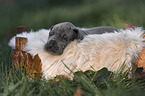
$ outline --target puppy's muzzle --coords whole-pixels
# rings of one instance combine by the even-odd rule
[[[46,48],[51,49],[57,46],[57,42],[55,40],[51,40],[47,45]]]
[[[44,49],[49,53],[53,55],[61,55],[62,54],[62,50],[60,50],[61,48],[60,49],[56,40],[51,40],[45,44]]]

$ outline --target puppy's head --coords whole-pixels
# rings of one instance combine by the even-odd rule
[[[75,40],[79,40],[83,39],[83,35],[81,35],[79,31],[73,24],[68,22],[63,22],[65,23],[60,23],[56,25],[51,28],[50,27],[50,31],[47,43],[45,44],[44,49],[49,53],[53,55],[61,55],[68,44]]]

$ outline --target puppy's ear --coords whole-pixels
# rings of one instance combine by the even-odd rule
[[[54,26],[52,26],[51,25],[50,30],[52,30]]]
[[[84,36],[81,31],[80,31],[77,29],[73,29],[73,31],[74,31],[76,35],[76,39],[78,40],[82,40],[84,37]]]

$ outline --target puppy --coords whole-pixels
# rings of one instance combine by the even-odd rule
[[[86,35],[91,34],[101,34],[107,32],[113,32],[115,29],[115,31],[119,30],[113,27],[105,26],[96,27],[92,28],[81,28],[75,27],[72,23],[68,22],[65,22],[57,24],[51,28],[50,27],[50,31],[47,43],[45,45],[44,49],[49,53],[53,55],[61,55],[68,44],[70,44],[72,41],[77,40],[78,40],[78,41],[83,39]]]

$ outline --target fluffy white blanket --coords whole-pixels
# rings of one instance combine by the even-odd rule
[[[104,67],[107,67],[109,71],[117,72],[117,71],[122,65],[125,60],[125,70],[129,69],[127,68],[132,68],[132,64],[131,63],[134,58],[138,57],[138,53],[142,50],[145,45],[143,41],[144,41],[143,36],[142,36],[144,32],[142,28],[138,27],[134,29],[120,30],[120,32],[106,33],[105,33],[101,35],[89,35],[85,37],[82,41],[78,42],[79,41],[74,41],[66,47],[63,54],[59,56],[54,56],[48,53],[44,50],[44,45],[47,41],[48,36],[49,34],[49,30],[47,30],[43,29],[36,32],[32,32],[32,31],[29,33],[25,32],[21,34],[18,34],[10,40],[9,44],[14,50],[15,46],[15,37],[24,37],[28,38],[28,42],[25,47],[24,50],[33,55],[39,54],[40,57],[42,62],[42,70],[43,76],[47,79],[53,78],[57,75],[65,75],[71,78],[72,73],[69,71],[72,70],[73,72],[81,70],[83,71],[90,70],[94,70],[92,69],[98,70]],[[62,63],[65,62],[66,66]],[[68,68],[65,67],[67,66]],[[67,69],[69,68],[70,70]]]

